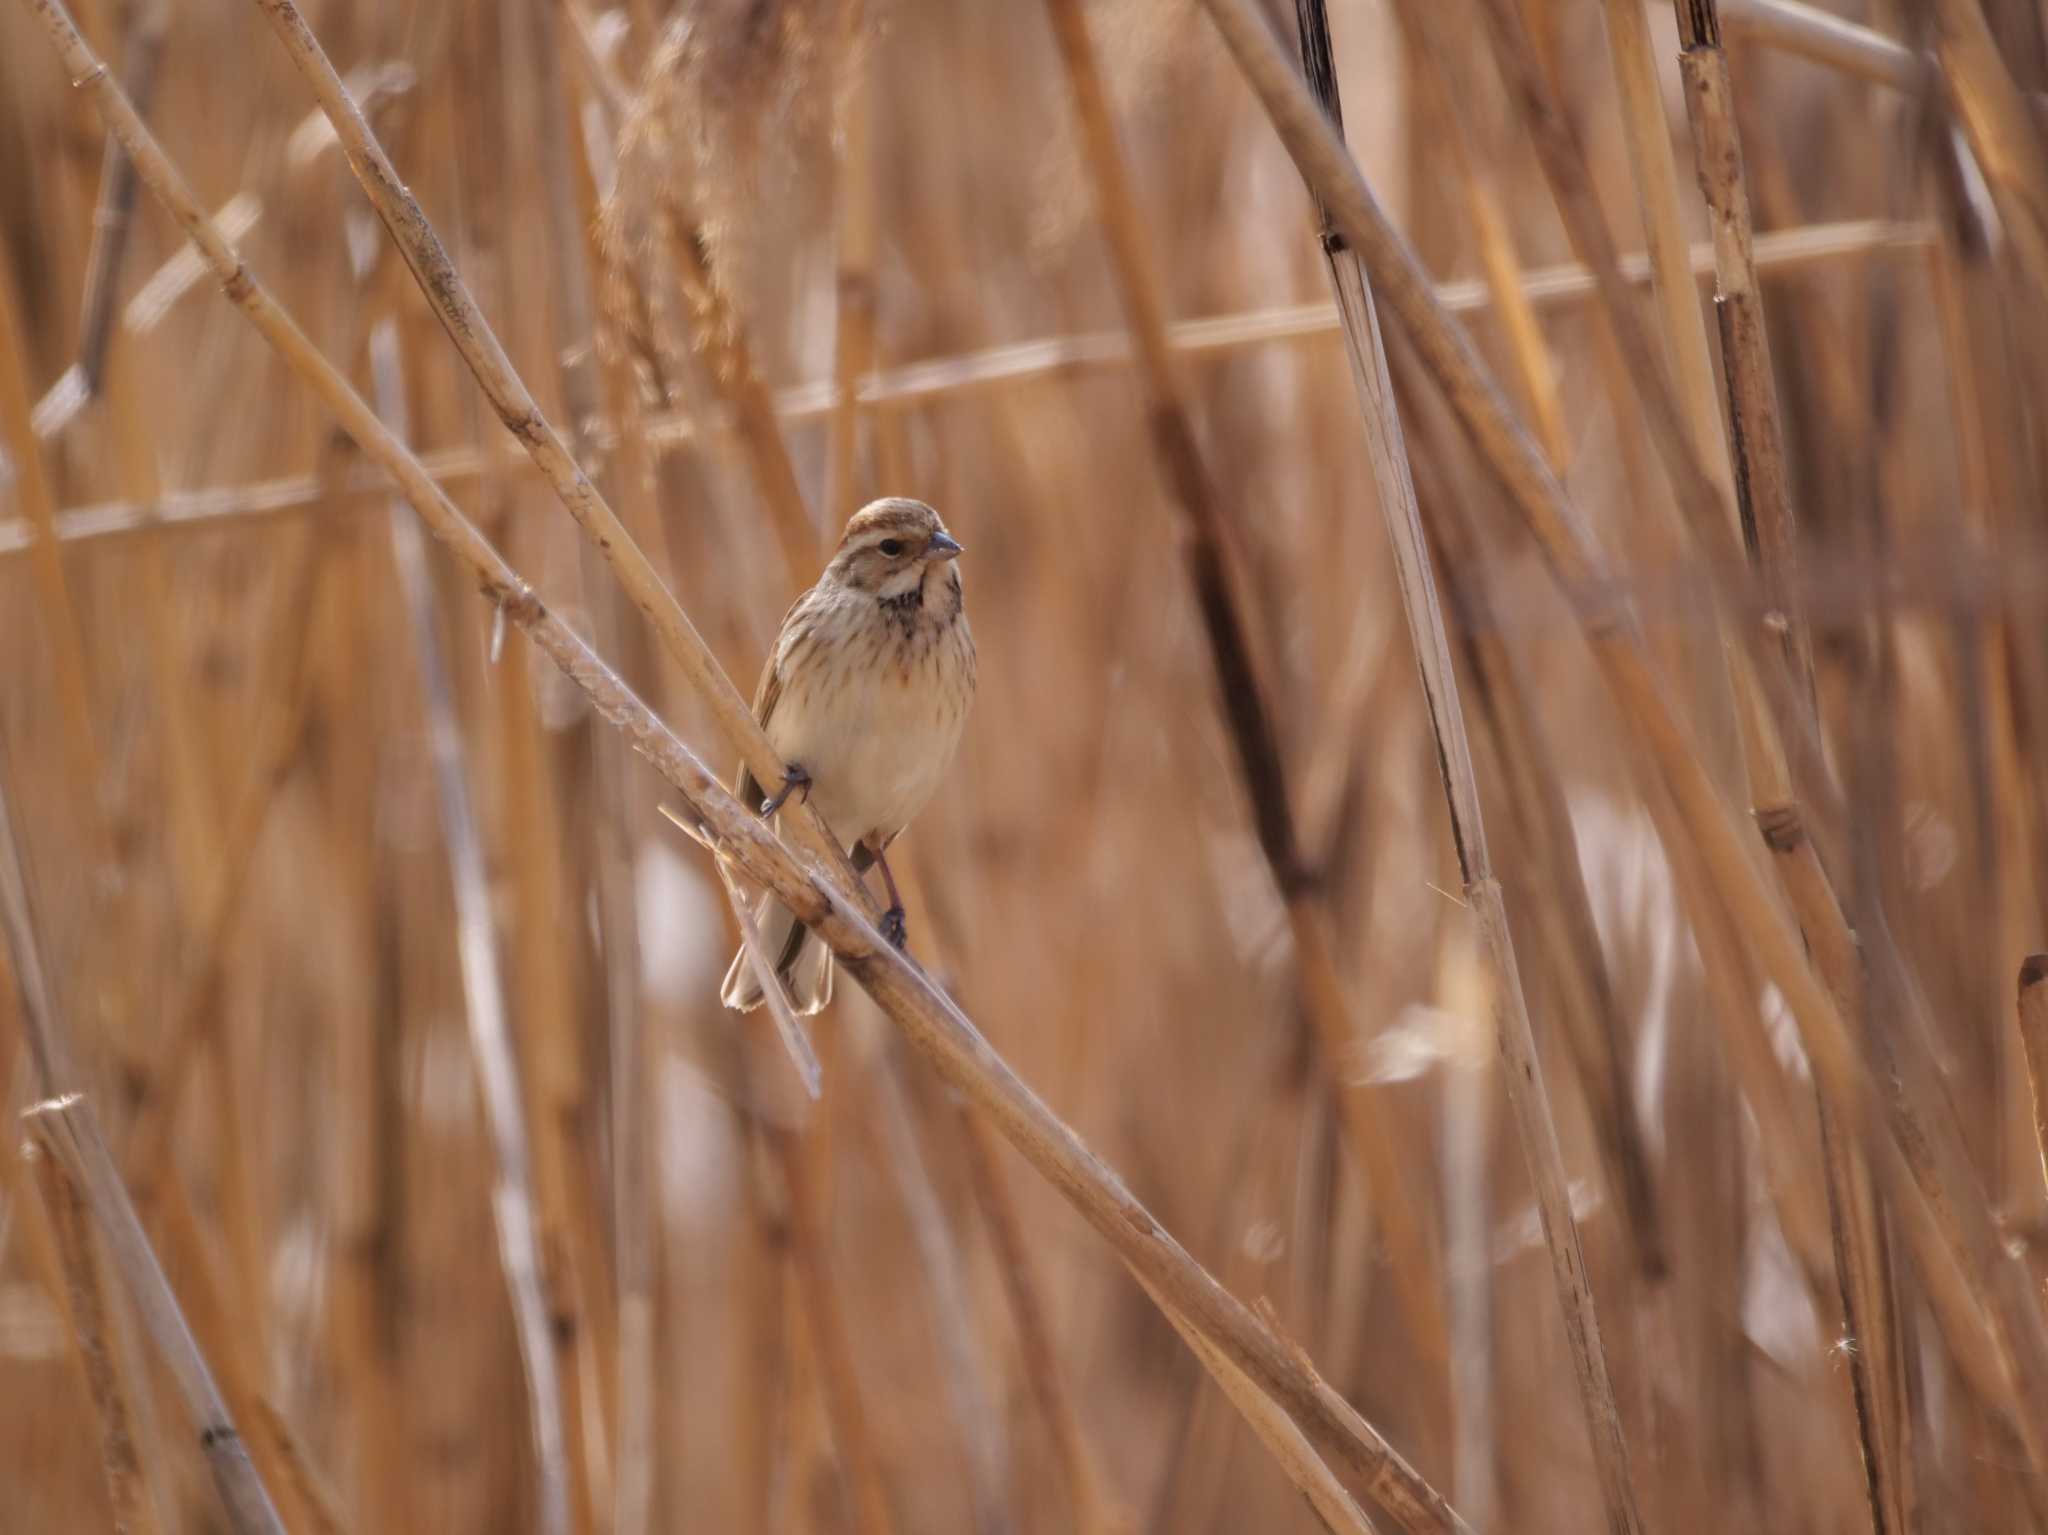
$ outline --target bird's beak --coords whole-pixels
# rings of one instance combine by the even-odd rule
[[[948,534],[942,531],[932,535],[927,547],[927,557],[939,560],[948,560],[958,557],[963,551],[963,546]]]

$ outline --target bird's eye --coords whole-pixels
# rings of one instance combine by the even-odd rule
[[[892,538],[881,541],[877,546],[880,552],[886,556],[893,558],[899,556],[903,551],[904,546],[901,540]]]

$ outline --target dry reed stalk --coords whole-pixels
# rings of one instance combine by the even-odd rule
[[[92,219],[93,238],[82,298],[75,366],[86,397],[99,394],[108,345],[113,333],[115,302],[128,248],[137,188],[133,167],[117,144],[109,143],[103,155],[98,199]],[[169,15],[167,0],[146,0],[130,13],[123,44],[124,87],[146,121],[154,98]]]
[[[875,259],[878,244],[873,140],[875,49],[881,46],[873,28],[862,36],[869,0],[838,0],[839,144],[836,182],[834,402],[830,419],[820,530],[827,556],[838,539],[841,513],[861,503],[855,488],[859,417],[857,385],[874,360],[878,282]]]
[[[1743,541],[1770,607],[1764,624],[1778,631],[1803,715],[1818,729],[1811,637],[1801,609],[1798,529],[1794,519],[1776,390],[1755,267],[1750,208],[1716,0],[1681,0],[1677,5],[1681,69],[1695,141],[1698,176],[1714,235],[1719,319]],[[1848,1362],[1873,1526],[1879,1532],[1901,1528],[1904,1426],[1895,1409],[1903,1393],[1890,1295],[1888,1253],[1876,1208],[1873,1180],[1858,1137],[1842,1133],[1849,1108],[1827,1082],[1820,1086],[1819,1109],[1840,1301],[1848,1336]],[[1766,842],[1777,852],[1773,818],[1791,814],[1792,784],[1783,773],[1758,709],[1752,703],[1746,721],[1752,734],[1750,787]],[[1847,934],[1822,934],[1805,925],[1809,949],[1845,1020],[1861,1018],[1861,988],[1854,951],[1841,942]],[[1780,869],[1796,908],[1807,910],[1832,899],[1810,885],[1817,861]],[[1736,656],[1734,685],[1746,694],[1755,685]]]
[[[1734,0],[1722,8],[1722,21],[1738,35],[1872,82],[1917,94],[1931,85],[1933,61],[1878,31],[1799,0]]]
[[[34,534],[31,551],[37,601],[43,615],[42,632],[51,649],[62,724],[61,740],[73,778],[82,828],[89,833],[104,825],[103,797],[108,786],[92,723],[90,668],[78,608],[63,567],[55,523],[55,503],[32,423],[26,341],[19,301],[11,271],[0,271],[0,437],[14,468],[14,496]],[[110,850],[103,832],[97,838],[100,855]]]
[[[789,1250],[804,1326],[816,1358],[835,1453],[843,1475],[851,1512],[851,1525],[858,1535],[885,1535],[895,1527],[861,1397],[846,1319],[832,1272],[828,1217],[815,1159],[803,1135],[765,1124],[762,1130],[782,1174],[788,1202]]]
[[[2018,1030],[2025,1060],[2034,1115],[2036,1143],[2044,1177],[2048,1181],[2048,955],[2030,954],[2019,968],[2017,1012]]]
[[[1906,1529],[1902,1485],[1905,1424],[1897,1413],[1902,1377],[1890,1296],[1889,1265],[1871,1173],[1860,1145],[1844,1136],[1837,1108],[1823,1092],[1817,1103],[1830,1206],[1834,1253],[1853,1400],[1860,1437],[1872,1526],[1877,1535]],[[1809,911],[1828,898],[1809,847],[1804,849],[1795,811],[1781,805],[1758,811],[1759,832],[1781,862],[1782,877],[1796,910]],[[1817,965],[1846,1017],[1863,1016],[1861,962],[1843,930],[1819,924],[1804,927]]]
[[[542,1006],[531,1034],[537,1136],[545,1247],[561,1275],[554,1292],[557,1346],[562,1348],[564,1318],[579,1332],[563,1371],[576,1396],[589,1365],[601,1383],[596,1414],[571,1409],[584,1443],[575,1447],[587,1480],[610,1462],[616,1426],[605,1419],[617,1404],[618,1326],[607,1269],[601,1207],[593,1193],[601,1160],[591,1132],[598,1118],[573,1021],[580,1015],[573,994],[564,989],[560,1008]],[[536,0],[526,8],[526,69],[536,79],[534,123],[550,252],[552,340],[573,447],[580,459],[589,456],[589,433],[603,406],[596,349],[598,202],[592,171],[568,125],[579,96],[559,58],[576,29],[565,5]],[[591,732],[590,767],[597,794],[590,847],[602,942],[604,992],[610,1033],[637,1030],[639,966],[630,870],[624,752],[612,731]],[[594,545],[578,540],[579,575],[599,652],[616,655],[621,647],[617,592]],[[559,836],[534,837],[535,827],[552,825],[557,795],[537,795],[519,841],[522,852],[543,847],[559,856]],[[522,859],[534,879],[528,897],[530,911],[555,906],[572,882]],[[559,917],[534,932],[571,930]],[[590,1527],[603,1526],[592,1507]]]
[[[605,821],[599,852],[604,875],[600,895],[608,1015],[613,1259],[617,1348],[613,1410],[615,1475],[611,1535],[643,1535],[651,1521],[655,1491],[655,1319],[650,1187],[651,1127],[645,1066],[647,1055],[639,993],[639,938],[628,851],[614,842],[627,830],[625,775],[629,765],[613,743],[597,746],[599,778],[617,794],[617,814]],[[623,347],[610,333],[607,306],[596,302],[593,342],[602,367],[602,393],[618,437],[611,469],[617,495],[629,524],[642,534],[657,526],[651,455],[641,423],[637,385]],[[610,147],[585,140],[585,113],[571,110],[583,152],[578,183],[597,203],[603,199],[596,182],[599,155]],[[593,283],[619,280],[592,219],[586,219],[587,269]],[[608,623],[616,631],[615,604],[600,606],[600,640]],[[567,12],[574,38],[586,37],[579,8]],[[595,590],[595,572],[584,570],[586,591]],[[603,744],[617,742],[612,731],[596,732]]]
[[[1045,1425],[1067,1493],[1072,1528],[1082,1535],[1114,1535],[1128,1528],[1128,1517],[1108,1496],[1058,1358],[1051,1325],[1041,1297],[1040,1266],[1025,1237],[991,1131],[984,1119],[961,1103],[956,1114],[960,1144],[1016,1329],[1024,1376]]]
[[[115,1530],[154,1535],[158,1526],[137,1452],[126,1388],[120,1376],[108,1333],[112,1315],[85,1202],[65,1168],[51,1156],[35,1155],[29,1162],[62,1266],[64,1299],[77,1355],[98,1423],[100,1458]]]
[[[1431,526],[1440,552],[1442,579],[1472,690],[1495,741],[1511,812],[1541,874],[1528,884],[1547,895],[1530,903],[1558,987],[1561,1025],[1575,1062],[1611,1188],[1621,1202],[1640,1273],[1653,1284],[1667,1275],[1668,1259],[1651,1160],[1632,1101],[1633,1051],[1604,957],[1556,756],[1529,701],[1532,695],[1509,642],[1492,615],[1486,566],[1469,513],[1455,494],[1432,495]]]
[[[405,185],[292,0],[257,0],[332,124],[357,178],[434,310],[502,422],[542,470],[565,507],[605,556],[628,593],[704,700],[722,733],[761,783],[781,783],[785,770],[749,709],[655,569],[569,451],[518,375],[418,203]],[[846,889],[858,885],[846,854],[801,796],[792,825],[806,848],[840,870]],[[777,521],[788,559],[807,559],[814,539]]]
[[[900,429],[901,412],[925,403],[1131,364],[1134,356],[1127,330],[1031,340],[864,374],[855,387],[861,405],[875,407],[878,460],[892,444],[883,428]],[[272,517],[320,505],[322,491],[309,476],[287,476],[245,485],[170,492],[159,501],[97,503],[60,510],[55,522],[64,543],[115,537],[153,528],[200,526],[221,519]],[[1875,254],[1919,254],[1935,239],[1929,226],[1854,219],[1759,234],[1755,248],[1760,273],[1788,274]],[[1196,358],[1227,356],[1251,347],[1318,341],[1341,328],[1334,303],[1314,303],[1173,322],[1168,343],[1176,354]],[[422,461],[443,485],[465,484],[532,465],[518,449],[485,452],[459,446],[423,455]],[[1568,263],[1525,271],[1521,287],[1535,309],[1544,310],[1596,296],[1597,288],[1585,267]],[[824,381],[777,391],[775,411],[788,424],[827,419],[837,403],[835,385]],[[665,453],[712,435],[712,429],[683,414],[664,413],[647,418],[643,431],[651,448]],[[1448,314],[1481,313],[1494,302],[1484,282],[1458,281],[1436,285],[1437,300]],[[0,559],[28,551],[35,535],[23,522],[0,522]],[[1623,277],[1637,286],[1652,280],[1647,258],[1631,252],[1621,258]],[[591,434],[600,448],[615,447],[621,428],[616,411]],[[382,495],[382,483],[366,475],[347,486],[348,496],[367,499]],[[1700,244],[1689,253],[1695,274],[1712,274],[1713,248]],[[246,224],[220,215],[224,233]],[[900,484],[905,475],[891,470],[882,479]]]
[[[473,808],[453,688],[442,646],[424,535],[396,499],[389,509],[391,551],[418,671],[454,904],[465,1018],[489,1131],[495,1175],[491,1204],[505,1288],[526,1383],[537,1480],[537,1520],[543,1535],[588,1529],[588,1500],[569,1427],[580,1403],[574,1353],[557,1354],[554,1323],[560,1311],[541,1248],[545,1216],[537,1215],[531,1143],[500,968],[484,851]],[[385,318],[371,331],[371,368],[380,419],[398,442],[406,433],[404,379],[394,323]],[[576,1334],[572,1312],[569,1339],[572,1351]]]
[[[1485,275],[1487,292],[1498,315],[1521,389],[1552,470],[1562,476],[1567,470],[1569,447],[1557,369],[1523,282],[1497,180],[1485,150],[1476,143],[1460,105],[1473,85],[1463,64],[1465,52],[1449,34],[1440,7],[1417,0],[1403,0],[1396,8],[1402,28],[1421,61],[1415,80],[1427,115],[1442,126],[1442,140],[1461,191]]]
[[[1695,537],[1697,552],[1725,598],[1734,593],[1723,487],[1714,459],[1705,453],[1669,368],[1622,275],[1619,253],[1593,188],[1577,130],[1541,71],[1520,13],[1512,0],[1479,0],[1496,64],[1519,113],[1574,252],[1594,277],[1606,326],[1625,363],[1633,397],[1675,499]],[[1616,401],[1622,419],[1628,419],[1629,402]]]
[[[1944,1128],[1926,1100],[1934,1069],[1919,1034],[1924,1024],[1909,1016],[1887,1034],[1867,1036],[1893,1119],[1895,1137],[1875,1146],[1924,1284],[1959,1365],[1994,1411],[2007,1415],[2010,1429],[2038,1472],[2044,1454],[2038,1390],[2041,1317],[2017,1292],[2018,1270],[2004,1261],[1982,1194],[1972,1188],[1951,1137],[1929,1139],[1922,1127]],[[1860,948],[1876,961],[1872,987],[1903,997],[1908,986],[1879,914],[1861,941],[1850,933],[1797,811],[1790,805],[1759,810],[1759,824],[1776,859],[1803,930],[1832,987],[1861,991],[1854,967]],[[1842,1274],[1844,1310],[1869,1317],[1872,1337],[1892,1330],[1878,1244],[1858,1230],[1860,1181],[1852,1174],[1835,1194],[1852,1251],[1850,1268]],[[1898,1370],[1885,1338],[1857,1342],[1876,1359],[1869,1381],[1857,1385],[1882,1412],[1895,1395]],[[1896,1502],[1899,1471],[1882,1467],[1873,1490],[1881,1508]],[[1880,1417],[1878,1449],[1897,1450],[1903,1425]],[[1838,1083],[1818,1083],[1830,1122],[1842,1117]],[[2039,1513],[2048,1511],[2038,1495],[2031,1499]]]
[[[285,638],[269,655],[257,695],[268,702],[245,744],[248,770],[221,838],[209,886],[189,930],[197,959],[166,1010],[162,1042],[150,1058],[133,1068],[125,1089],[134,1111],[124,1139],[137,1203],[147,1209],[158,1179],[168,1174],[180,1103],[206,1041],[217,1028],[229,947],[252,876],[256,852],[277,793],[301,740],[305,706],[303,675],[320,580],[321,529],[308,528],[288,564],[280,604]]]
[[[2003,59],[1977,0],[1931,0],[1935,57],[1948,88],[1949,102],[1983,174],[2020,267],[2033,286],[2037,303],[2048,296],[2048,148],[2044,148],[2040,125]]]
[[[1279,751],[1271,702],[1259,676],[1228,566],[1223,515],[1195,437],[1168,344],[1163,303],[1079,0],[1047,0],[1119,293],[1134,347],[1156,463],[1186,531],[1181,547],[1190,586],[1200,613],[1224,719],[1253,815],[1258,843],[1286,910],[1301,997],[1322,1053],[1322,1068],[1337,1095],[1352,1153],[1370,1183],[1383,1225],[1397,1292],[1419,1356],[1433,1372],[1448,1360],[1447,1330],[1437,1285],[1441,1267],[1436,1232],[1384,1121],[1350,1079],[1359,1037],[1334,961],[1328,910],[1299,846],[1290,789]]]
[[[1289,1343],[1223,1289],[1015,1075],[943,993],[874,930],[865,904],[853,904],[832,874],[803,864],[724,789],[719,780],[496,552],[303,333],[224,241],[57,0],[26,0],[76,83],[89,90],[149,186],[219,276],[225,294],[316,393],[373,461],[388,472],[433,531],[472,574],[485,598],[527,633],[681,795],[693,815],[741,870],[769,890],[832,947],[854,983],[863,987],[950,1083],[965,1094],[1116,1249],[1120,1257],[1297,1418],[1312,1442],[1364,1478],[1373,1496],[1411,1532],[1461,1530],[1449,1506],[1344,1399],[1307,1367]],[[715,664],[711,675],[716,695],[738,697]]]
[[[534,9],[534,49],[546,99],[558,105],[552,126],[543,122],[543,140],[559,132],[564,153],[550,157],[547,184],[555,270],[564,279],[556,316],[565,397],[580,424],[578,452],[588,453],[588,435],[606,403],[597,318],[602,309],[599,170],[581,136],[584,93],[572,72],[555,62],[560,42],[577,31],[569,7]],[[601,799],[589,852],[595,866],[590,877],[598,913],[608,1062],[613,1066],[607,1094],[631,1098],[641,1087],[621,1075],[612,1053],[623,1050],[634,1070],[642,1024],[637,902],[633,882],[633,818],[627,754],[613,731],[589,732],[590,772]],[[571,1229],[592,1328],[606,1466],[616,1467],[619,1451],[622,1355],[618,1283],[607,1262],[606,1224],[600,1200],[589,1196],[570,1200]],[[571,1171],[590,1190],[599,1183],[605,1149],[598,1104],[566,1035],[556,1045],[580,1090],[575,1100],[559,1100],[575,1114],[563,1124]],[[620,654],[623,643],[618,594],[593,546],[580,540],[579,573],[600,654]],[[654,520],[645,486],[623,485],[624,465],[611,476],[622,506],[643,528]],[[610,1507],[641,1501],[640,1489],[620,1492],[613,1472]],[[572,345],[588,354],[580,368],[568,362]],[[651,1463],[642,1484],[651,1491]]]
[[[905,1082],[900,1042],[892,1037],[871,1057],[874,1109],[892,1175],[906,1212],[932,1305],[931,1327],[944,1365],[948,1393],[965,1447],[973,1527],[981,1535],[1001,1535],[1012,1528],[1009,1453],[995,1391],[977,1335],[958,1241],[935,1187],[916,1125],[919,1117]],[[913,910],[922,905],[912,893]]]
[[[1815,692],[1811,638],[1800,610],[1799,533],[1790,497],[1789,472],[1754,259],[1750,207],[1716,0],[1674,0],[1681,49],[1680,64],[1693,131],[1699,183],[1706,203],[1716,256],[1716,312],[1720,328],[1737,496],[1744,541],[1769,605],[1764,625],[1777,632],[1800,695],[1812,700]]]
[[[149,1334],[177,1382],[230,1526],[239,1535],[284,1535],[285,1528],[181,1312],[123,1188],[88,1101],[75,1093],[37,1103],[23,1118],[42,1156],[58,1159],[92,1211],[107,1244],[110,1260],[123,1274]]]
[[[180,1291],[193,1334],[217,1370],[223,1396],[237,1420],[246,1427],[246,1443],[252,1461],[277,1502],[285,1528],[306,1535],[341,1535],[344,1525],[325,1486],[314,1476],[300,1442],[266,1393],[262,1379],[265,1358],[243,1321],[247,1306],[224,1299],[212,1258],[219,1244],[203,1234],[182,1178],[171,1178],[164,1183],[157,1206],[157,1220],[168,1266],[181,1282]]]
[[[1714,386],[1712,362],[1684,225],[1674,156],[1645,10],[1639,0],[1602,0],[1609,54],[1622,112],[1625,144],[1642,220],[1667,361],[1701,460],[1725,494],[1727,461],[1721,414]]]
[[[1431,726],[1440,778],[1463,886],[1486,950],[1502,1079],[1536,1197],[1573,1359],[1609,1526],[1620,1535],[1641,1530],[1642,1518],[1553,1115],[1535,1044],[1505,903],[1491,861],[1463,713],[1368,277],[1320,206],[1322,247],[1345,326],[1354,382],[1365,423],[1366,448],[1390,542]],[[1306,80],[1337,134],[1343,123],[1326,12],[1322,0],[1296,0]]]

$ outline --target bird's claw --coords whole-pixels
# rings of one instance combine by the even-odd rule
[[[792,763],[787,765],[783,784],[774,795],[762,803],[760,811],[763,818],[773,817],[794,793],[800,790],[806,804],[813,780],[801,764]]]
[[[879,930],[884,938],[899,951],[906,949],[907,931],[904,908],[898,904],[889,908],[882,916]]]

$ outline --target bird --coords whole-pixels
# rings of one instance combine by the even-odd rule
[[[951,767],[975,693],[978,656],[965,611],[959,560],[963,550],[931,506],[913,499],[886,496],[853,513],[818,582],[794,601],[784,618],[757,687],[752,713],[784,765],[784,779],[771,795],[743,763],[736,777],[735,797],[771,820],[796,793],[812,806],[849,852],[857,872],[879,864],[890,900],[881,931],[899,949],[907,942],[902,902],[885,856],[888,847],[936,794]],[[759,937],[796,1015],[815,1014],[831,1000],[832,952],[771,895],[764,893],[755,914]],[[743,1014],[763,1004],[764,993],[743,943],[725,975],[720,1000]]]

